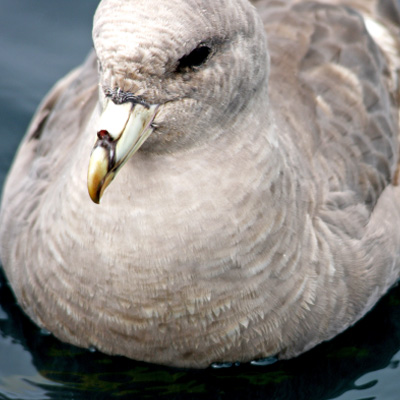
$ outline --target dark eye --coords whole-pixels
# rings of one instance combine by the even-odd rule
[[[201,45],[196,48],[190,53],[184,56],[179,60],[177,68],[177,73],[189,68],[194,69],[202,65],[208,58],[211,52],[211,48],[205,45]]]

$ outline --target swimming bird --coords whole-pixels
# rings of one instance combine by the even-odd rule
[[[215,362],[244,362],[272,356],[282,359],[292,358],[344,331],[367,313],[400,276],[399,114],[400,20],[398,0],[327,1],[235,0],[102,0],[95,14],[93,32],[94,49],[83,64],[57,83],[41,104],[16,155],[3,192],[0,221],[0,249],[3,268],[21,306],[36,324],[68,343],[149,362],[173,366],[203,368]]]

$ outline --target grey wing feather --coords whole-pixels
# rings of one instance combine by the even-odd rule
[[[84,65],[74,69],[63,78],[57,82],[41,103],[32,120],[26,134],[26,140],[39,139],[50,114],[54,111],[60,99],[64,96],[66,91],[74,88],[84,93],[87,89],[93,88],[93,86],[97,86],[97,78],[95,62],[96,58],[94,52],[92,52]]]
[[[396,100],[391,85],[391,72],[384,54],[368,33],[361,15],[346,6],[336,7],[326,4],[307,2],[289,6],[283,2],[281,15],[279,8],[273,13],[266,7],[264,16],[267,32],[271,37],[271,64],[280,66],[272,71],[271,85],[292,79],[300,87],[301,97],[292,101],[311,104],[312,114],[293,117],[294,120],[307,120],[299,130],[299,146],[307,142],[313,179],[324,187],[329,200],[324,200],[333,207],[340,208],[360,203],[367,204],[371,212],[384,188],[393,181],[398,163],[398,120]],[[303,33],[295,38],[290,38],[283,27],[296,24],[302,28],[295,31]],[[283,46],[287,46],[287,52],[281,50]],[[278,97],[276,101],[285,101]],[[302,111],[299,105],[297,113]],[[292,7],[292,12],[287,8]]]
[[[71,147],[77,144],[82,133],[82,128],[87,121],[97,99],[97,61],[93,51],[82,66],[74,70],[55,85],[40,105],[34,117],[20,146],[9,174],[3,194],[2,204],[8,204],[8,198],[13,198],[15,193],[22,191],[28,191],[27,186],[31,187],[32,193],[42,190],[40,182],[46,187],[49,187],[44,183],[50,179],[50,172],[55,170],[56,163],[63,163],[68,155]],[[9,182],[9,176],[14,176],[14,182]],[[20,177],[15,180],[15,176]]]

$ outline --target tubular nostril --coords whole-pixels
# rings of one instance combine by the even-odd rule
[[[107,130],[101,130],[97,132],[98,139],[102,140],[103,139],[107,140],[112,141],[112,137],[111,136]]]

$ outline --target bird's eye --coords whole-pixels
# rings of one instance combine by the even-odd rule
[[[202,65],[208,58],[211,52],[211,48],[205,45],[201,44],[191,52],[183,57],[179,60],[177,68],[177,72],[181,72],[188,69],[194,69]]]

